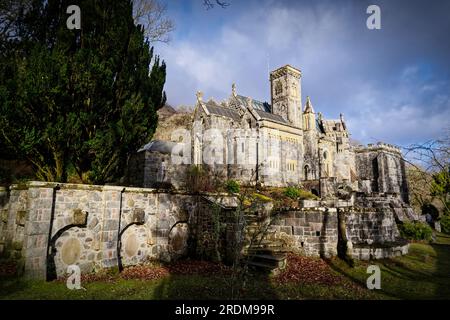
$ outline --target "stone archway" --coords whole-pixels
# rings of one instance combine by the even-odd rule
[[[53,280],[64,275],[69,265],[74,264],[80,264],[80,260],[85,259],[85,249],[90,247],[94,238],[93,234],[90,237],[86,236],[88,232],[87,225],[87,221],[88,213],[80,209],[74,209],[69,215],[71,223],[68,224],[56,231],[50,239],[47,253],[46,276],[47,281]],[[88,262],[83,264],[84,271],[89,271],[85,269],[90,269]],[[63,215],[55,222],[60,222],[64,220]],[[90,256],[93,262],[94,258]],[[90,244],[84,243],[86,242],[90,242]]]
[[[304,168],[304,174],[305,180],[309,180],[310,176],[309,178],[310,173],[310,169],[309,165],[305,165]]]
[[[146,225],[142,224],[132,224],[121,234],[121,238],[120,255],[121,262],[120,262],[123,267],[144,263],[147,258],[151,255],[151,251],[152,247],[149,244],[149,231]]]
[[[70,226],[57,236],[54,240],[51,247],[52,252],[51,256],[51,260],[49,264],[50,270],[49,271],[50,278],[60,278],[66,275],[68,266],[73,265],[78,265],[83,273],[88,273],[94,270],[94,262],[96,259],[97,252],[94,248],[94,232],[88,229],[77,226]],[[53,270],[52,267],[52,261],[53,263]]]

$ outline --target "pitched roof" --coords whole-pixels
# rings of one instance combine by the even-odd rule
[[[205,103],[204,104],[204,105],[209,113],[213,114],[230,118],[236,121],[240,121],[241,118],[239,114],[236,110],[226,107],[219,105],[213,101],[211,100]]]
[[[252,99],[252,107],[257,110],[260,110],[266,112],[271,112],[271,106],[267,102],[263,102],[256,100]],[[240,95],[236,95],[236,97],[240,103],[246,107],[250,106],[248,104],[249,97],[247,97]]]
[[[336,132],[336,131],[339,132],[345,131],[346,128],[345,128],[340,120],[322,120],[322,126],[324,130],[325,133]]]
[[[279,115],[263,111],[257,109],[256,112],[261,118],[265,120],[269,120],[279,122],[283,124],[288,124],[288,123],[284,118]]]
[[[151,141],[145,145],[140,149],[137,151],[140,152],[144,151],[159,152],[165,154],[170,154],[172,153],[172,149],[178,144],[170,141],[154,140],[152,141]]]

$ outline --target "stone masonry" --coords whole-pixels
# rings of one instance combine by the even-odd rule
[[[26,277],[42,279],[65,276],[68,265],[77,264],[83,273],[95,272],[99,269],[140,264],[153,260],[168,261],[189,255],[216,260],[218,251],[224,258],[228,256],[236,244],[236,229],[233,218],[238,202],[233,196],[222,194],[191,194],[138,188],[29,182],[23,185],[14,185],[7,189],[0,189],[0,253],[2,257],[18,261]],[[275,238],[287,240],[292,250],[300,251],[309,256],[331,257],[337,254],[338,236],[337,226],[339,209],[346,212],[347,238],[354,244],[354,257],[362,259],[384,257],[407,253],[407,246],[399,242],[399,234],[396,224],[401,212],[406,215],[408,207],[399,207],[400,201],[392,196],[390,203],[378,198],[368,198],[363,201],[341,200],[301,201],[298,208],[276,209],[277,218],[270,228]],[[221,230],[217,235],[215,230]]]

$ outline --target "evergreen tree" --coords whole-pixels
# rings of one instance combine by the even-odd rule
[[[69,170],[73,169],[84,182],[98,183],[116,182],[122,177],[130,156],[141,146],[150,140],[157,124],[157,111],[165,102],[164,86],[166,67],[157,57],[153,58],[153,51],[144,35],[142,26],[134,24],[132,13],[132,3],[128,0],[107,1],[103,0],[88,0],[72,1],[62,0],[44,1],[32,0],[32,5],[18,24],[20,37],[10,40],[14,45],[0,64],[0,123],[2,144],[13,150],[17,157],[28,160],[36,170],[37,177],[49,181],[66,181]],[[70,30],[66,27],[67,7],[74,4],[81,8],[81,30]]]

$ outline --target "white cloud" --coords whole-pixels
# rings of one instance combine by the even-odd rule
[[[157,48],[167,64],[168,71],[166,87],[168,102],[174,105],[191,105],[195,103],[195,91],[202,90],[207,98],[212,96],[219,100],[227,97],[231,91],[231,84],[236,81],[238,92],[266,101],[270,98],[267,70],[267,56],[270,55],[270,69],[286,64],[290,64],[300,68],[303,72],[302,87],[302,96],[310,95],[317,111],[322,111],[326,117],[336,118],[340,112],[344,112],[354,138],[367,142],[379,139],[398,144],[439,136],[443,127],[449,126],[450,100],[448,95],[441,92],[450,92],[449,80],[425,79],[420,65],[412,63],[403,66],[397,60],[398,52],[386,54],[390,50],[397,50],[393,46],[385,47],[392,42],[374,33],[366,33],[364,12],[356,14],[358,19],[355,23],[353,8],[328,4],[306,7],[287,7],[277,1],[259,4],[254,10],[243,11],[229,19],[214,33],[191,33],[184,38]],[[383,54],[394,59],[387,61],[380,58]],[[374,40],[381,41],[381,45],[374,45]]]

